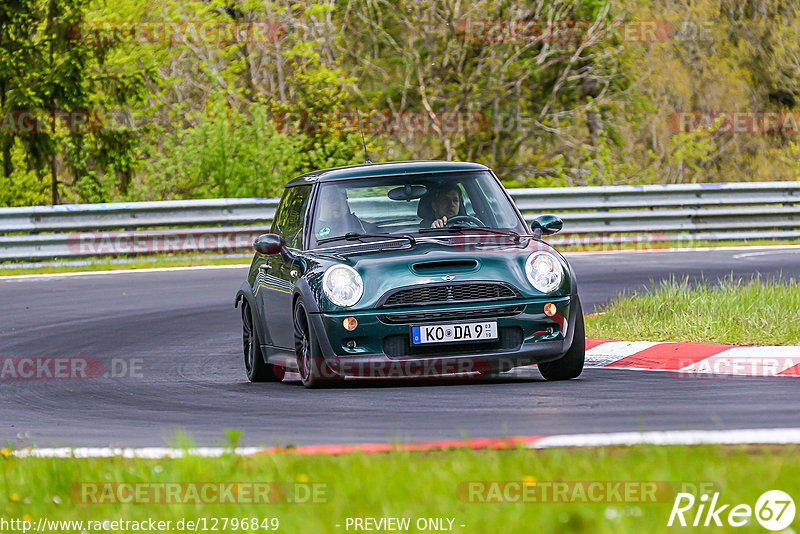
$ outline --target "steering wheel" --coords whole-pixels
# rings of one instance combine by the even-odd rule
[[[463,224],[467,223],[467,225],[472,226],[484,226],[484,222],[476,217],[468,215],[458,215],[448,219],[445,226],[449,226],[459,224]]]

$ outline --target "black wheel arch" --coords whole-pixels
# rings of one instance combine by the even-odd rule
[[[310,286],[307,280],[303,277],[298,280],[295,285],[292,303],[292,309],[293,311],[298,300],[302,300],[308,316],[309,328],[313,330],[314,335],[320,347],[322,355],[326,362],[334,372],[339,372],[339,361],[334,352],[324,328],[320,315],[320,310],[317,296]]]
[[[565,336],[564,342],[567,347],[571,346],[574,339],[575,328],[578,312],[582,313],[582,305],[580,304],[580,300],[576,292],[572,296],[570,304],[569,314],[567,319],[568,321],[568,327]]]
[[[233,307],[238,308],[243,302],[247,302],[252,316],[252,326],[255,332],[257,342],[263,346],[267,338],[264,328],[263,318],[260,316],[253,292],[248,282],[243,282],[236,294]],[[262,350],[262,357],[266,359],[266,353]]]
[[[307,280],[302,276],[295,284],[292,302],[292,309],[293,311],[298,299],[302,298],[305,308],[308,313],[320,313],[319,305],[316,297]]]

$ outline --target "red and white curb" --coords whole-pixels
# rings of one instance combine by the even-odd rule
[[[597,339],[586,339],[586,367],[642,370],[653,371],[672,371],[679,375],[715,377],[735,376],[756,377],[800,377],[800,345],[748,347],[720,344],[636,341],[632,342]]]
[[[634,445],[687,445],[800,444],[800,428],[780,429],[698,430],[600,433],[544,436],[515,436],[503,438],[482,438],[426,441],[406,443],[375,443],[307,445],[295,447],[242,447],[238,448],[204,447],[185,449],[157,447],[133,448],[91,448],[87,447],[69,448],[32,448],[10,451],[3,449],[2,456],[21,458],[109,458],[113,457],[153,459],[178,458],[187,456],[218,457],[231,454],[245,456],[264,454],[333,455],[356,453],[369,454],[397,451],[436,451],[458,449],[541,449],[561,447],[629,446]]]

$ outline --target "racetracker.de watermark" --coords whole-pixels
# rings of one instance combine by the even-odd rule
[[[349,376],[355,376],[365,378],[471,378],[482,373],[489,373],[491,368],[489,362],[485,359],[477,357],[468,359],[454,360],[419,360],[403,361],[399,360],[364,363],[360,362],[345,362],[340,365],[339,371]],[[324,377],[326,370],[322,368],[321,372]]]
[[[465,481],[457,484],[456,495],[461,502],[490,504],[495,503],[649,503],[670,502],[674,496],[683,492],[705,492],[714,490],[715,483],[707,481],[696,482],[640,481],[615,481],[603,480],[581,481],[562,481],[536,480],[532,477],[527,477],[520,480],[490,481]]]
[[[143,358],[113,358],[105,360],[94,357],[70,357],[58,356],[56,357],[0,357],[0,380],[79,380],[105,378],[143,378]]]
[[[69,234],[66,245],[71,253],[81,255],[104,255],[206,251],[214,251],[231,252],[251,249],[254,241],[262,232],[222,232],[214,230],[192,230],[112,232],[85,232]]]
[[[724,353],[708,357],[698,361],[694,359],[683,359],[678,361],[676,370],[669,372],[670,376],[683,379],[726,378],[732,379],[741,378],[765,378],[796,377],[800,376],[800,356],[784,355],[780,354],[786,349],[792,350],[791,347],[742,347],[730,349]],[[754,350],[760,351],[767,351],[764,355],[747,353]]]
[[[736,111],[707,110],[703,111],[674,111],[667,118],[667,125],[672,133],[752,134],[767,134],[796,135],[800,134],[800,112],[780,111],[754,111],[742,110]]]
[[[73,484],[69,490],[73,503],[85,505],[141,504],[188,505],[229,504],[275,504],[280,503],[303,504],[317,504],[331,502],[333,491],[331,485],[323,482],[277,482],[273,481],[255,482],[130,482],[103,482],[87,481]]]
[[[319,114],[304,112],[278,113],[273,116],[277,129],[284,134],[297,133],[310,133],[328,131],[352,131],[359,129],[359,121],[365,134],[380,135],[469,134],[491,130],[493,122],[491,116],[481,111],[457,111],[439,110],[431,112],[424,110],[408,110],[402,111],[376,110],[361,114],[348,111],[330,114]],[[504,122],[497,125],[507,126]]]
[[[68,33],[70,39],[74,41],[89,41],[107,43],[124,43],[139,44],[170,43],[232,45],[246,43],[277,43],[287,35],[285,25],[272,20],[244,21],[184,20],[186,21],[90,21],[70,26]]]
[[[99,131],[103,125],[103,120],[96,112],[88,110],[53,110],[31,109],[29,110],[16,110],[0,113],[0,134],[13,135],[36,134],[85,134]]]
[[[480,19],[466,19],[456,23],[456,30],[466,41],[475,43],[512,44],[600,42],[653,43],[668,41],[676,34],[672,24],[664,20],[634,20],[626,21],[614,20],[610,21],[587,19],[553,20],[530,19],[506,19],[502,20]]]

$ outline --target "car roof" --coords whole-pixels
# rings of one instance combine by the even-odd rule
[[[399,161],[393,162],[361,164],[320,170],[307,173],[297,177],[286,184],[287,187],[310,183],[369,177],[390,176],[406,174],[413,174],[460,171],[475,171],[488,170],[488,167],[481,164],[466,162],[440,161]]]

